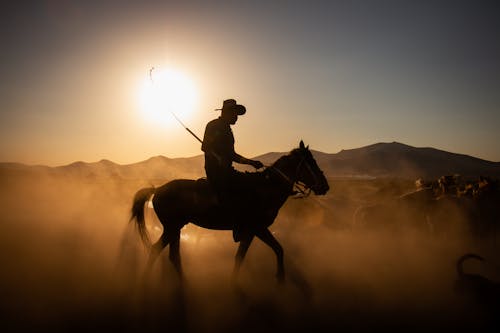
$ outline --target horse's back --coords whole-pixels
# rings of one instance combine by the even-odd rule
[[[221,204],[220,200],[225,200],[229,200],[227,194],[221,199],[215,190],[205,178],[196,180],[184,179],[179,179],[173,180],[157,188],[152,200],[154,209],[162,224],[175,222],[174,223],[181,226],[190,222],[204,228],[223,230],[229,230],[233,228],[235,218],[240,219],[244,219],[253,221],[258,220],[258,216],[265,215],[260,206],[255,204],[255,195],[242,192],[233,194],[235,198],[225,204]],[[247,204],[235,204],[238,200]],[[245,214],[241,213],[246,210]]]
[[[188,179],[175,179],[157,188],[152,200],[155,211],[159,217],[171,218],[173,217],[188,220],[194,216],[206,210],[213,205],[216,200],[215,194],[208,183],[207,179],[200,179],[196,180]]]
[[[156,189],[154,194],[153,203],[166,200],[183,200],[192,199],[196,196],[200,196],[202,194],[208,195],[212,191],[206,179],[202,178],[197,180],[189,179],[176,179],[164,184]]]
[[[171,191],[176,191],[180,190],[194,187],[197,182],[200,181],[204,181],[204,179],[197,180],[189,179],[174,179],[164,184],[157,188],[155,194],[167,193]]]

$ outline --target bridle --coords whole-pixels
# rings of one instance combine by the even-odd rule
[[[313,170],[310,164],[307,160],[306,156],[302,156],[302,158],[297,165],[293,178],[291,178],[278,168],[272,165],[267,167],[274,171],[288,184],[292,186],[292,194],[297,195],[293,198],[304,198],[309,196],[311,192],[311,189],[318,185],[319,181],[318,177]],[[298,180],[301,170],[304,165],[305,167],[312,177],[314,182],[313,185],[309,186],[306,184]]]

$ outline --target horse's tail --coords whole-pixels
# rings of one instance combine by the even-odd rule
[[[151,244],[146,228],[144,216],[144,205],[155,192],[155,187],[145,188],[141,189],[135,194],[131,211],[131,216],[130,221],[135,219],[138,231],[144,244],[148,246]]]
[[[473,258],[481,261],[484,261],[484,258],[476,254],[470,253],[469,253],[462,256],[457,260],[456,267],[458,275],[461,277],[465,275],[466,275],[463,270],[463,264],[465,260]]]

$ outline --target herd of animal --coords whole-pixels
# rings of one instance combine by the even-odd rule
[[[394,229],[410,227],[437,235],[445,236],[451,232],[465,232],[477,237],[485,238],[490,237],[495,238],[500,230],[500,190],[499,181],[484,177],[480,177],[476,180],[464,180],[458,176],[443,176],[433,181],[424,181],[420,178],[415,182],[416,190],[387,201],[363,205],[355,211],[352,224],[354,228],[381,229],[381,228]]]
[[[465,180],[458,176],[444,176],[432,181],[426,181],[419,179],[415,182],[416,190],[386,201],[362,205],[355,211],[352,223],[353,228],[360,230],[399,230],[407,228],[418,230],[435,236],[444,238],[461,233],[482,241],[487,240],[496,244],[500,234],[500,190],[499,181],[484,177],[480,177],[475,180]],[[482,275],[469,272],[463,268],[466,262],[477,260],[484,266],[493,265],[478,254],[468,253],[458,258],[456,263],[457,277],[455,284],[455,291],[488,310],[496,317],[500,312],[500,284]]]

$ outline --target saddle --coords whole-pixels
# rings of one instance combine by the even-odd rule
[[[210,182],[207,178],[199,178],[196,182],[199,193],[212,201],[216,201],[221,204],[228,203],[239,206],[246,200],[254,200],[257,192],[257,188],[259,185],[260,178],[254,173],[240,173],[237,177],[233,177],[230,181],[225,184],[223,183],[219,184]]]
[[[255,200],[255,194],[247,187],[243,187],[217,188],[205,178],[196,179],[196,203],[199,208],[208,212],[212,212],[218,216],[223,215],[227,218],[234,220],[233,238],[235,242],[240,241],[242,231],[249,227],[247,223],[243,217],[251,216],[255,209],[255,205],[258,201]]]
[[[197,203],[205,202],[206,206],[219,206],[220,202],[219,195],[215,189],[209,182],[206,178],[200,178],[196,180],[196,192],[199,197],[195,199]]]

